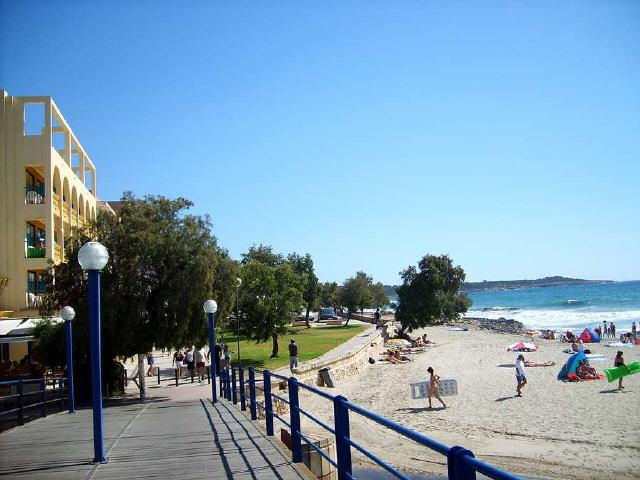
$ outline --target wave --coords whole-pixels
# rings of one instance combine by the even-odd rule
[[[521,321],[526,328],[543,328],[566,329],[570,330],[601,325],[606,319],[607,323],[615,322],[617,332],[630,331],[632,322],[640,323],[640,310],[618,311],[596,311],[590,310],[586,311],[547,309],[534,310],[516,309],[507,311],[503,308],[499,310],[492,307],[489,309],[472,309],[467,312],[467,317],[474,317],[496,319],[503,317]]]
[[[520,309],[517,307],[509,307],[495,306],[493,307],[485,307],[480,310],[484,312],[491,311],[516,311]]]

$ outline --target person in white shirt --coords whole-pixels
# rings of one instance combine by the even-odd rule
[[[516,369],[516,375],[517,385],[516,392],[517,392],[516,396],[521,398],[522,394],[521,391],[523,387],[527,384],[525,368],[525,361],[524,357],[521,353],[517,358],[515,365]]]
[[[199,378],[200,384],[204,380],[206,368],[204,346],[194,351],[194,357]]]

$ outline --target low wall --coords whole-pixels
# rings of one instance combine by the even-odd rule
[[[376,330],[375,327],[371,327],[360,334],[353,339],[337,348],[344,351],[344,353],[333,351],[329,353],[327,358],[320,357],[320,358],[306,362],[293,372],[293,375],[301,382],[311,385],[321,385],[322,381],[318,370],[325,368],[330,368],[335,381],[338,382],[346,377],[360,373],[368,361],[369,357],[377,358],[377,354],[382,345],[381,330]],[[289,369],[277,372],[286,375],[290,375]],[[354,341],[358,343],[350,347],[348,343]],[[362,335],[369,336],[363,342]]]

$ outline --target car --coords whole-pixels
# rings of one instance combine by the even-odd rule
[[[322,308],[318,316],[318,320],[325,320],[329,319],[331,320],[335,320],[339,319],[339,318],[336,313],[334,308],[328,307],[326,308]]]

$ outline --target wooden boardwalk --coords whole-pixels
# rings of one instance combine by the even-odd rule
[[[105,434],[104,445],[108,464],[91,465],[93,455],[92,418],[90,409],[80,410],[74,415],[62,413],[38,420],[0,435],[0,479],[62,479],[66,480],[87,479],[183,478],[187,475],[194,479],[264,479],[297,480],[309,478],[299,466],[291,463],[290,456],[285,456],[248,418],[224,401],[214,405],[206,400],[184,402],[160,401],[141,404],[135,403],[105,408],[104,429]]]

